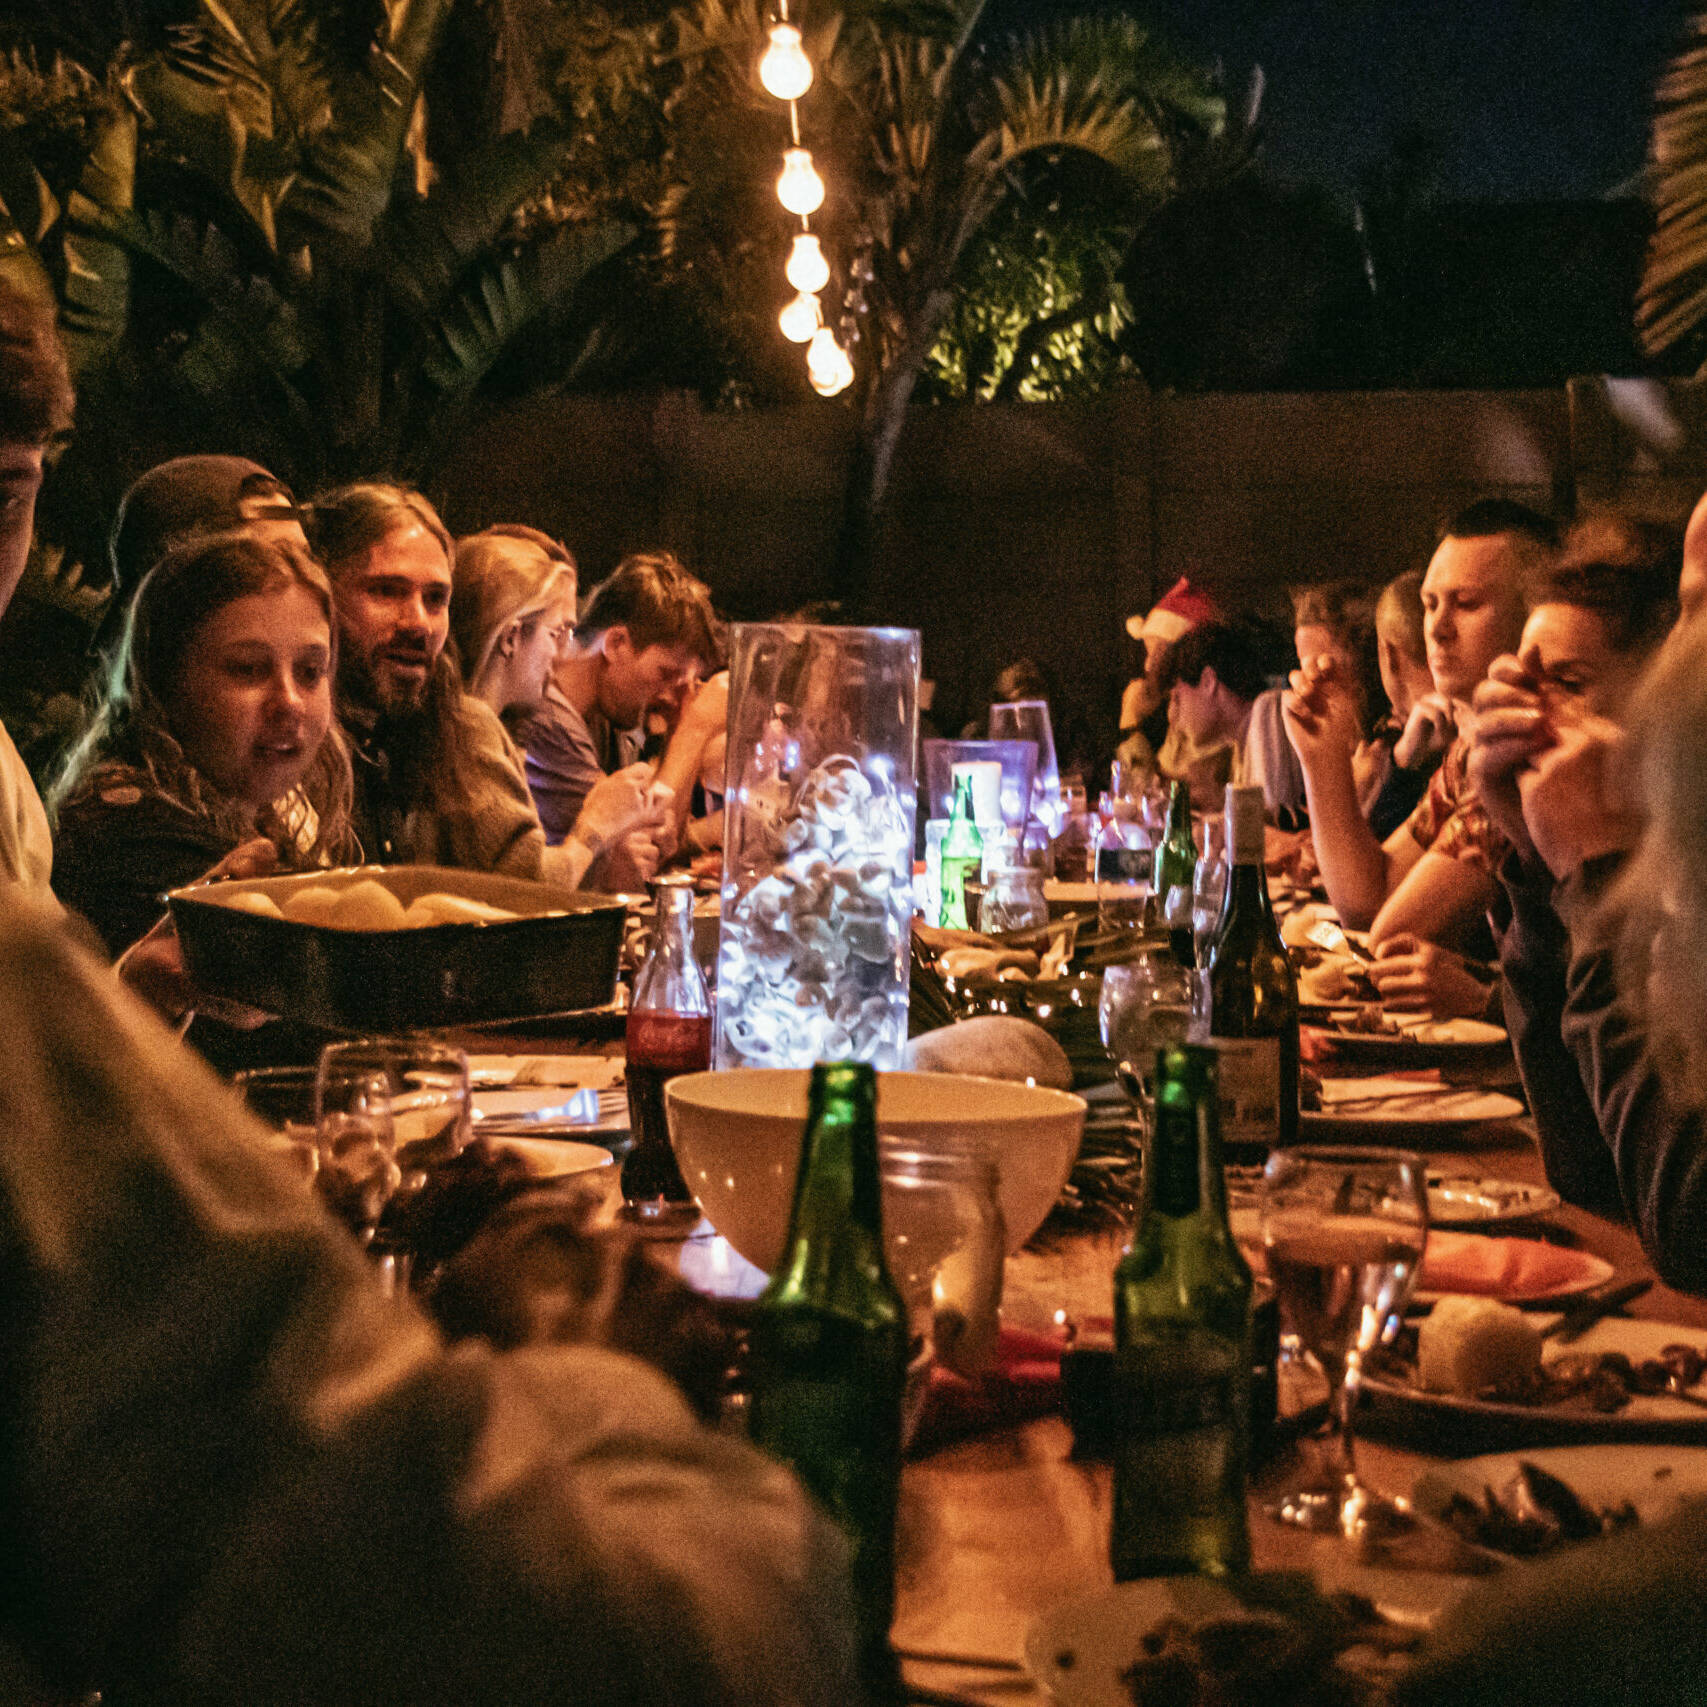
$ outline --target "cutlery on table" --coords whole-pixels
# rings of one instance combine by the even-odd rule
[[[1618,1283],[1575,1300],[1565,1308],[1559,1319],[1543,1331],[1541,1336],[1565,1344],[1574,1343],[1595,1324],[1652,1288],[1653,1280],[1644,1277]]]

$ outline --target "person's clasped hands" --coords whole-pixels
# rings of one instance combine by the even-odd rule
[[[1540,859],[1555,878],[1564,879],[1596,856],[1625,851],[1635,843],[1641,825],[1625,799],[1621,778],[1625,744],[1623,728],[1605,718],[1548,705],[1541,684],[1515,655],[1497,658],[1476,691],[1469,731],[1468,774],[1489,817],[1528,860]]]
[[[1376,958],[1366,969],[1384,1007],[1401,1012],[1427,1013],[1436,1019],[1482,1016],[1490,1003],[1491,985],[1476,976],[1458,955],[1405,931],[1386,937],[1375,949]]]
[[[586,796],[571,835],[591,851],[601,886],[614,890],[643,888],[674,847],[669,801],[654,788],[652,769],[638,762],[601,779]]]

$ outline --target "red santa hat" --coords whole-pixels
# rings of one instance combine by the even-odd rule
[[[1182,576],[1164,596],[1145,615],[1133,615],[1127,619],[1127,631],[1134,639],[1172,643],[1196,626],[1213,620],[1218,612],[1213,600],[1192,587],[1187,577]]]

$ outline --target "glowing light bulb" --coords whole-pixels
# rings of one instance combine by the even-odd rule
[[[851,384],[854,374],[851,361],[828,327],[822,327],[813,336],[807,352],[808,377],[815,391],[826,397],[835,395]]]
[[[809,89],[813,80],[812,66],[802,47],[801,31],[792,24],[778,22],[768,30],[769,45],[760,59],[758,70],[761,83],[768,93],[780,100],[788,101],[797,99]]]
[[[800,233],[794,237],[790,256],[785,269],[786,280],[798,291],[805,293],[816,293],[822,290],[829,281],[830,273],[828,263],[822,252],[818,236]]]
[[[779,325],[785,337],[796,343],[806,343],[813,338],[821,323],[821,311],[817,295],[802,291],[779,314]]]
[[[789,212],[799,216],[810,215],[821,206],[825,198],[825,188],[822,180],[814,168],[810,151],[804,148],[785,149],[783,169],[775,185],[780,204]]]

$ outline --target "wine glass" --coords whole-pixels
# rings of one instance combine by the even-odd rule
[[[1060,781],[1048,703],[1042,699],[991,704],[989,718],[989,738],[994,741],[1031,741],[1037,746],[1037,760],[1033,778],[1031,807],[1028,816],[1041,822],[1052,837],[1059,832],[1062,819]]]
[[[402,1178],[397,1162],[389,1080],[383,1073],[335,1067],[329,1073],[323,1062],[316,1079],[315,1098],[318,1163],[315,1185],[332,1212],[349,1228],[364,1248],[373,1249],[382,1217]],[[394,1265],[385,1271],[388,1288],[395,1279]]]
[[[1273,1153],[1264,1169],[1260,1227],[1270,1274],[1277,1288],[1285,1326],[1320,1364],[1332,1387],[1333,1415],[1314,1475],[1270,1506],[1271,1516],[1310,1530],[1337,1531],[1354,1540],[1399,1534],[1415,1526],[1406,1504],[1380,1495],[1358,1480],[1354,1452],[1354,1412],[1363,1358],[1396,1330],[1415,1286],[1429,1231],[1424,1158],[1404,1151],[1302,1146]]]
[[[1099,1027],[1103,1043],[1115,1066],[1118,1080],[1132,1103],[1142,1128],[1148,1130],[1157,1050],[1188,1041],[1193,1028],[1193,979],[1168,953],[1157,950],[1105,968],[1099,1005]]]
[[[991,1152],[983,1148],[925,1150],[900,1140],[882,1139],[879,1144],[886,1262],[907,1309],[912,1352],[903,1402],[903,1439],[910,1438],[923,1410],[931,1368],[938,1364],[963,1376],[975,1375],[990,1367],[997,1330],[1005,1247],[997,1165]]]
[[[339,1117],[352,1122],[355,1134],[382,1102],[389,1122],[392,1166],[396,1177],[386,1197],[386,1209],[424,1189],[430,1170],[455,1158],[466,1147],[472,1131],[468,1064],[463,1051],[427,1038],[368,1038],[331,1044],[322,1051],[319,1066],[320,1150],[323,1170],[329,1163],[328,1120],[332,1116],[334,1139],[340,1138]],[[365,1242],[397,1266],[406,1266],[407,1255],[388,1249],[390,1242],[377,1222]],[[354,1137],[340,1139],[354,1154],[354,1162],[339,1163],[346,1176],[362,1155]]]
[[[1223,822],[1209,817],[1203,825],[1202,852],[1194,871],[1192,895],[1192,922],[1196,963],[1200,968],[1208,966],[1209,951],[1218,928],[1228,881]]]

